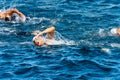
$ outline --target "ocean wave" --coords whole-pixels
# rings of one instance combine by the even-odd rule
[[[44,80],[44,79],[49,80],[70,80],[68,79],[75,80],[109,80],[113,79],[120,80],[119,73],[120,73],[119,66],[119,58],[120,60],[119,51],[120,46],[119,41],[119,36],[113,35],[112,36],[111,29],[119,27],[120,23],[119,24],[120,19],[119,14],[120,0],[61,0],[63,1],[57,0],[39,0],[34,2],[31,0],[27,1],[23,0],[19,1],[17,0],[13,1],[9,0],[1,0],[0,7],[2,11],[15,7],[26,15],[26,20],[24,23],[18,22],[7,22],[0,20],[1,25],[0,26],[0,58],[1,62],[0,67],[0,79],[7,80],[11,79],[16,80],[35,80],[39,79]],[[55,36],[58,41],[59,42],[55,42],[55,45],[38,47],[34,45],[32,41],[33,35],[26,33],[30,33],[35,30],[43,30],[49,26],[55,26],[57,31],[59,32],[57,36]]]

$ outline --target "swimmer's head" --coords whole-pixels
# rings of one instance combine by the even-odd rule
[[[38,45],[36,46],[41,46],[45,44],[44,40],[41,38],[37,39],[39,38],[34,37],[33,40],[34,44]]]
[[[118,34],[117,33],[117,28],[113,28],[113,30],[112,28],[110,32],[114,35]]]
[[[4,21],[11,21],[11,16],[7,15],[4,19],[6,20]]]

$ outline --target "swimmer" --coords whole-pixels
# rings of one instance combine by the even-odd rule
[[[38,33],[38,31],[32,34],[36,34],[37,35],[33,38],[33,42],[38,46],[49,45],[49,43],[48,45],[49,41],[53,40],[54,42],[54,37],[55,27],[52,27],[48,28],[43,31]],[[43,33],[44,34],[47,33],[45,37],[43,37]]]
[[[15,13],[19,16],[21,21],[24,22],[25,20],[26,19],[24,14],[19,11],[15,8],[13,9],[8,10],[5,12],[1,12],[0,10],[0,18],[5,20],[6,21],[11,21],[14,13]]]
[[[111,28],[111,33],[115,35],[119,35],[120,37],[120,28],[113,28],[112,30]]]

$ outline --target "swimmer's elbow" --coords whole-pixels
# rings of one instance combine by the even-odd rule
[[[25,22],[26,18],[24,14],[20,12],[17,13],[21,19],[22,22]]]

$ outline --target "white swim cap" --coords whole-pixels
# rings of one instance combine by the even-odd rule
[[[117,28],[113,28],[113,30],[112,28],[110,32],[113,34],[117,34]]]
[[[32,41],[35,41],[36,37],[37,36],[33,37]]]

